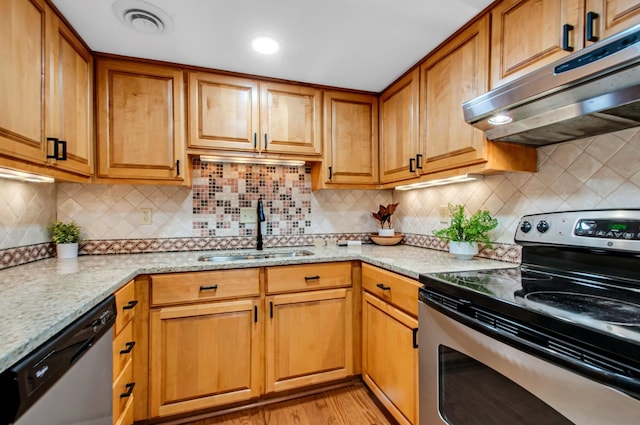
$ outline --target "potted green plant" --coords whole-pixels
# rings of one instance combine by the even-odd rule
[[[378,212],[372,212],[372,216],[381,224],[378,231],[379,236],[395,236],[395,231],[392,226],[391,218],[397,207],[398,203],[394,204],[388,204],[387,206],[379,205],[379,209]],[[384,227],[386,223],[387,228]]]
[[[49,230],[51,234],[51,239],[56,245],[57,258],[76,258],[78,255],[78,242],[80,241],[81,227],[73,221],[66,223],[61,221],[57,221],[50,225]]]
[[[478,253],[478,243],[481,242],[491,249],[492,245],[488,233],[498,225],[498,220],[492,217],[487,210],[479,210],[470,217],[466,216],[464,205],[455,205],[449,204],[448,209],[449,209],[451,222],[449,226],[434,232],[435,236],[449,242],[449,251],[460,259],[470,259]]]

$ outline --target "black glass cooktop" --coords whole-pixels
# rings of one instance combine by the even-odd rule
[[[572,276],[537,270],[529,266],[516,267],[518,268],[446,273],[438,273],[430,276],[452,285],[460,290],[468,290],[471,298],[485,298],[498,300],[557,319],[610,334],[640,343],[640,281],[636,289],[627,281],[618,283],[608,278],[603,279],[593,276]]]

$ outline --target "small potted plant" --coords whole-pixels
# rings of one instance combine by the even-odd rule
[[[59,221],[57,221],[49,226],[49,230],[51,234],[51,239],[56,245],[57,258],[76,258],[78,255],[78,242],[80,241],[81,227],[73,221],[66,223]]]
[[[434,232],[435,236],[449,242],[449,251],[460,259],[470,259],[478,253],[478,242],[481,242],[490,248],[493,247],[487,233],[499,225],[497,219],[493,218],[487,210],[479,210],[470,217],[466,217],[464,205],[448,205],[451,221],[449,226]]]
[[[391,218],[395,210],[399,203],[394,204],[388,204],[387,206],[379,205],[379,209],[378,212],[371,212],[374,218],[379,221],[380,225],[378,232],[379,236],[395,236],[395,231],[392,226]],[[387,226],[385,229],[385,225]]]

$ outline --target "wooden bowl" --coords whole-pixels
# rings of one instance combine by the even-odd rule
[[[403,237],[402,233],[397,233],[393,236],[379,236],[376,232],[369,235],[371,240],[376,244],[379,245],[389,246],[398,244],[402,241]]]

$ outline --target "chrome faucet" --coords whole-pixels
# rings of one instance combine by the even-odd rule
[[[259,198],[257,205],[257,250],[263,250],[262,227],[262,223],[266,221],[264,212],[263,207],[262,198]]]

